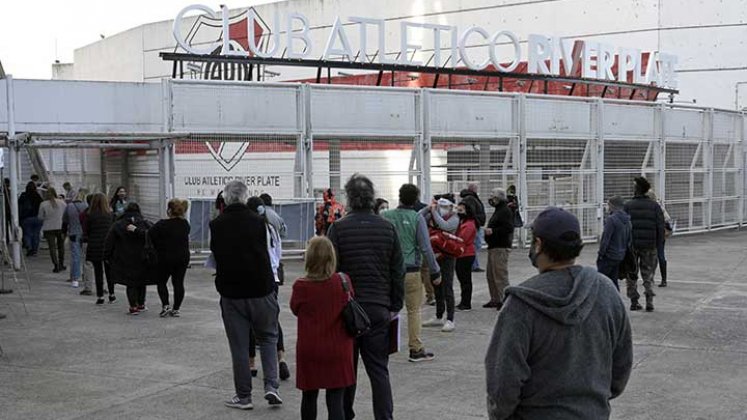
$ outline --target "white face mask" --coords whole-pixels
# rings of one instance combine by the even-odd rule
[[[259,215],[264,215],[265,213],[265,207],[261,205],[257,207],[257,211]]]
[[[445,217],[451,213],[451,209],[447,207],[439,207],[438,212],[439,210],[439,214],[443,217]]]

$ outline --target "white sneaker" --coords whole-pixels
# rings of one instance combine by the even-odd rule
[[[72,287],[74,288],[78,288],[79,286],[79,282],[75,280],[73,280],[72,283]]]
[[[423,322],[422,326],[425,327],[438,327],[442,325],[443,325],[443,323],[442,319],[436,318],[434,317],[430,319],[424,322]]]
[[[452,321],[446,320],[444,323],[441,331],[444,332],[450,332],[454,331],[455,327],[455,325]]]

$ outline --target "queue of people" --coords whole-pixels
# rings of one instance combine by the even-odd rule
[[[116,301],[115,284],[125,285],[130,315],[137,315],[147,310],[145,303],[147,285],[156,285],[161,302],[161,317],[178,317],[185,294],[184,279],[190,258],[189,245],[190,226],[185,217],[188,207],[187,200],[174,199],[169,201],[167,209],[168,218],[153,225],[143,217],[138,204],[130,200],[124,187],[118,187],[109,200],[103,193],[90,194],[85,189],[74,189],[68,181],[63,184],[64,194],[59,196],[54,187],[39,182],[39,177],[34,174],[18,201],[24,248],[28,258],[38,254],[41,233],[47,241],[54,273],[66,272],[65,243],[69,244],[70,256],[69,260],[70,272],[68,280],[73,288],[83,287],[79,294],[86,296],[96,295],[96,305],[103,305],[107,294],[109,304]],[[173,290],[173,306],[169,298],[168,283],[170,279]]]
[[[336,201],[332,189],[325,191],[325,203],[317,210],[317,236],[307,243],[303,276],[295,280],[289,305],[297,319],[296,386],[302,393],[301,419],[316,419],[319,391],[324,390],[329,419],[354,419],[359,358],[363,361],[371,386],[372,411],[376,420],[394,419],[394,405],[388,365],[393,343],[390,331],[399,321],[399,311],[407,310],[409,362],[431,362],[436,356],[423,344],[422,327],[438,327],[447,334],[456,330],[455,312],[472,310],[472,277],[482,236],[489,247],[486,271],[490,300],[482,307],[499,310],[485,360],[489,418],[608,418],[610,400],[624,392],[632,367],[632,342],[629,318],[619,294],[618,278],[625,278],[632,311],[642,309],[636,287],[638,270],[643,278],[647,311],[653,311],[653,272],[662,253],[668,223],[661,204],[652,199],[646,178],[635,178],[635,195],[629,202],[618,196],[608,199],[609,212],[599,250],[596,270],[575,264],[584,246],[578,219],[571,213],[553,206],[540,213],[532,223],[528,258],[539,274],[516,286],[509,285],[508,261],[517,227],[523,225],[514,190],[492,189],[487,204],[495,209],[488,221],[483,203],[472,185],[456,198],[452,193],[436,194],[428,205],[420,202],[419,187],[407,183],[400,188],[398,207],[390,209],[388,201],[376,197],[373,181],[357,173],[345,183],[346,206]],[[64,271],[64,237],[71,243],[71,281],[76,288],[82,276],[86,294],[92,294],[83,268],[89,263],[94,272],[97,304],[116,301],[115,284],[125,285],[130,315],[145,313],[147,285],[156,285],[161,305],[160,317],[178,317],[185,295],[184,280],[189,261],[189,224],[185,219],[189,202],[172,198],[167,207],[168,218],[151,225],[121,186],[109,200],[104,194],[66,191],[67,202],[47,186],[45,199],[38,198],[37,185],[29,182],[21,199],[26,222],[30,238],[24,242],[31,256],[39,249],[32,236],[38,224],[48,241],[55,273]],[[288,230],[282,218],[273,210],[271,196],[249,197],[247,185],[231,180],[219,196],[219,215],[210,222],[210,245],[221,314],[231,354],[235,394],[224,403],[230,408],[254,409],[253,378],[259,373],[254,361],[258,347],[263,377],[263,398],[271,408],[281,406],[280,382],[290,377],[280,316],[279,286],[283,281],[282,240]],[[435,316],[422,323],[421,312],[427,284],[433,287]],[[361,310],[367,322],[363,330],[351,333],[348,323],[351,307]],[[455,304],[454,275],[460,285],[460,302]],[[170,279],[174,291],[171,301],[167,284]],[[662,269],[662,286],[666,286],[666,268]]]

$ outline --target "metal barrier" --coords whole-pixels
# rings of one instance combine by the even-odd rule
[[[192,245],[205,249],[204,224],[208,205],[229,179],[243,179],[255,195],[266,191],[280,204],[318,201],[321,191],[332,187],[344,203],[343,183],[354,172],[366,173],[374,182],[379,196],[396,206],[398,186],[409,181],[420,186],[426,201],[435,193],[457,192],[475,182],[484,200],[493,188],[516,186],[522,217],[527,224],[547,205],[565,207],[579,216],[585,240],[596,240],[602,232],[604,202],[613,195],[632,196],[632,178],[645,175],[677,225],[677,234],[740,226],[747,216],[745,158],[745,114],[692,106],[618,100],[486,92],[349,86],[164,80],[161,85],[48,81],[19,81],[14,93],[7,91],[12,82],[0,83],[0,100],[22,95],[45,98],[44,104],[76,103],[66,114],[54,113],[56,105],[26,109],[26,101],[13,107],[0,107],[0,131],[7,127],[8,141],[20,148],[25,146],[16,133],[55,139],[61,129],[76,133],[69,139],[108,144],[124,135],[134,146],[149,143],[145,150],[97,151],[104,178],[126,177],[134,194],[146,196],[150,213],[163,215],[167,198],[174,196],[190,197],[201,224]],[[72,149],[63,149],[68,155],[62,168],[53,161],[51,172],[72,175],[69,164],[81,166],[81,183],[88,183],[94,158]],[[313,206],[295,215],[303,233],[313,226]],[[110,178],[101,184],[114,185]]]

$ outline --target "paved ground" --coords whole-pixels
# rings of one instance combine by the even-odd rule
[[[180,319],[158,319],[156,290],[149,290],[149,302],[153,310],[140,317],[125,316],[124,290],[118,289],[118,303],[97,308],[93,298],[79,296],[60,275],[53,275],[46,256],[30,260],[31,284],[16,284],[14,294],[0,296],[0,312],[8,313],[8,318],[0,322],[0,342],[5,354],[0,360],[0,419],[238,419],[242,418],[297,419],[300,399],[292,380],[281,385],[286,404],[275,411],[260,403],[253,412],[240,412],[222,407],[221,401],[233,394],[229,354],[210,273],[202,268],[189,270],[186,302]],[[613,419],[747,419],[747,279],[747,232],[723,232],[709,235],[674,238],[668,245],[671,288],[660,289],[655,313],[632,313],[636,366],[625,394],[613,403]],[[457,329],[452,335],[431,330],[424,333],[425,344],[437,354],[437,360],[429,364],[409,364],[402,353],[391,359],[396,418],[409,420],[485,418],[482,358],[497,313],[479,308],[471,313],[457,313]],[[296,322],[287,309],[290,287],[281,288],[283,307],[281,322],[286,329],[292,362]],[[511,254],[512,284],[520,281],[532,273],[524,250]],[[357,408],[360,419],[371,419],[368,379],[361,376]],[[476,275],[475,307],[488,298],[483,275]],[[581,256],[583,264],[592,264],[596,249],[590,245]],[[290,263],[289,278],[300,271],[299,263]],[[425,307],[428,316],[433,308]]]

